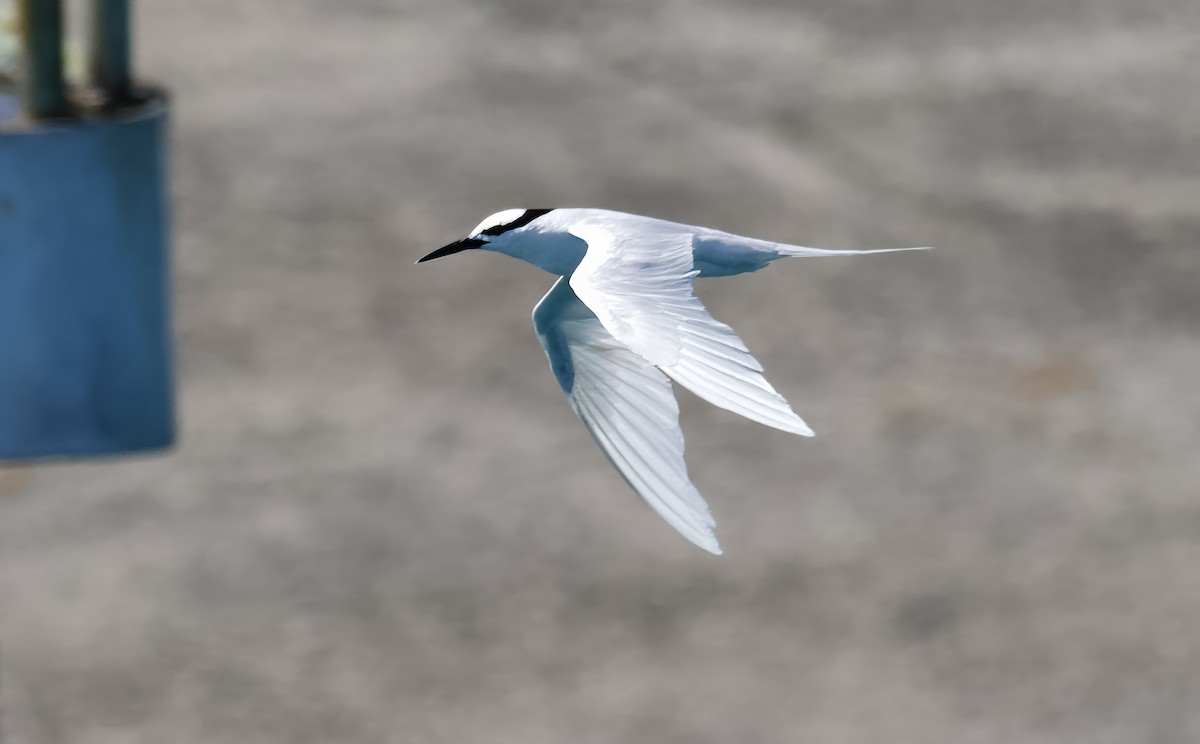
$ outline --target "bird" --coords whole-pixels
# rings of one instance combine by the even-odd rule
[[[763,376],[763,368],[733,330],[710,314],[694,291],[695,278],[731,276],[758,271],[777,259],[925,250],[929,247],[838,250],[811,248],[745,237],[709,228],[597,208],[505,209],[486,218],[467,235],[422,257],[418,264],[471,250],[492,251],[520,259],[559,278],[532,311],[533,325],[555,377],[575,413],[622,478],[661,517],[692,543],[715,555],[722,554],[711,509],[689,478],[684,457],[684,441],[671,380],[715,405],[784,432],[811,438],[813,431]]]

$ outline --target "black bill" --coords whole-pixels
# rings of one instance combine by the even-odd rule
[[[425,262],[431,260],[454,254],[465,250],[477,248],[487,242],[483,240],[474,238],[468,238],[446,245],[419,259],[417,263]]]

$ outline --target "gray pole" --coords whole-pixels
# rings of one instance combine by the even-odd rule
[[[89,82],[101,91],[106,105],[123,104],[131,99],[131,43],[130,0],[93,0],[93,11],[91,21],[91,39],[89,54]]]
[[[23,105],[26,115],[32,119],[62,118],[71,114],[63,76],[63,17],[61,0],[18,0],[17,4],[24,69]]]

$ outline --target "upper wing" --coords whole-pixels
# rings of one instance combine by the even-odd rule
[[[595,315],[577,298],[566,278],[561,278],[533,310],[534,325],[554,373],[580,420],[631,487],[664,519],[695,544],[715,554],[722,553],[713,531],[716,524],[704,500],[689,480],[684,459],[684,440],[678,424],[678,408],[667,376],[608,334]]]
[[[650,222],[641,227],[636,236],[619,237],[602,225],[582,223],[570,231],[588,243],[588,252],[570,279],[572,289],[614,337],[707,401],[771,427],[810,437],[812,431],[763,377],[761,367],[730,327],[714,319],[695,294],[692,236],[671,227]]]

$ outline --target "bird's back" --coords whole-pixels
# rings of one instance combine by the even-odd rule
[[[549,227],[566,231],[583,224],[599,227],[619,238],[618,243],[628,240],[653,242],[668,237],[687,235],[692,239],[694,262],[702,277],[727,276],[756,271],[764,267],[772,260],[780,256],[773,243],[740,236],[705,227],[675,222],[646,216],[592,208],[559,208],[542,218]]]

